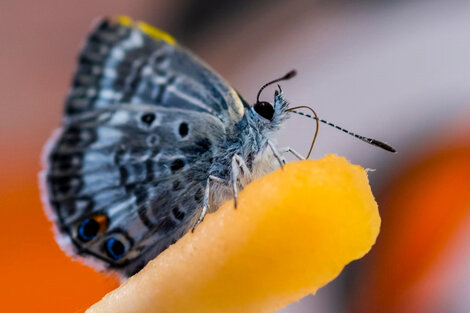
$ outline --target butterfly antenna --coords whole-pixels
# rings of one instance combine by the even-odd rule
[[[264,89],[270,85],[284,80],[288,80],[296,76],[297,73],[296,70],[292,70],[290,71],[282,77],[271,81],[262,86],[259,91],[257,95],[257,103],[259,102],[259,98],[263,90]]]
[[[297,110],[296,112],[295,110],[304,108],[310,110],[313,114],[315,116],[312,118],[316,120],[316,128],[315,133],[310,146],[309,151],[306,158],[307,160],[311,154],[312,151],[318,134],[319,128],[319,119],[316,113],[311,107],[307,106],[298,106],[296,107],[290,108],[285,111],[287,112],[291,112],[299,114]],[[304,113],[300,112],[301,113],[303,114],[300,115],[305,115]],[[310,116],[311,118],[311,114],[306,116]]]
[[[295,109],[302,108],[311,108],[306,106],[302,106],[300,107],[296,107],[286,110],[293,113],[310,118],[323,123],[335,128],[363,141],[367,143],[381,148],[385,150],[394,153],[397,151],[394,148],[387,144],[378,140],[359,135],[334,124],[322,119],[319,119],[317,115],[315,113],[314,116],[298,111]]]

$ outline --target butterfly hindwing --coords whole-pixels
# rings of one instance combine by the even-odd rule
[[[191,227],[191,222],[200,207],[212,156],[225,131],[224,126],[217,117],[201,112],[156,106],[155,105],[118,105],[70,118],[49,154],[49,164],[46,176],[48,199],[61,235],[71,239],[74,253],[85,256],[93,256],[127,275],[133,274],[144,263],[159,253]],[[110,240],[125,252],[122,257],[117,258],[109,252]]]

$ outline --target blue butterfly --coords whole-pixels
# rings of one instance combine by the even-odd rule
[[[262,87],[257,101],[252,107],[221,77],[190,52],[182,47],[169,35],[143,22],[134,22],[126,17],[102,20],[91,33],[79,57],[79,64],[65,106],[65,115],[61,129],[57,131],[47,146],[45,154],[46,169],[42,173],[45,203],[56,228],[57,241],[68,254],[98,268],[111,270],[125,277],[130,276],[203,220],[205,214],[214,210],[226,200],[237,197],[238,191],[254,179],[281,167],[285,163],[282,153],[288,150],[301,159],[299,154],[290,148],[278,149],[273,137],[290,112],[302,113],[289,108],[281,90],[276,90],[272,103],[259,100],[262,89],[268,85],[294,76],[294,71]],[[371,139],[353,134],[360,139],[387,149],[387,145]]]

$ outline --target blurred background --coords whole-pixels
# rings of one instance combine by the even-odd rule
[[[348,266],[336,281],[310,296],[285,308],[282,313],[318,312],[370,313],[374,312],[427,313],[470,313],[470,91],[470,2],[465,0],[417,1],[382,0],[332,1],[165,0],[43,1],[1,0],[0,5],[0,246],[2,276],[0,290],[2,312],[80,312],[117,286],[118,282],[66,257],[54,241],[50,224],[42,210],[37,183],[42,146],[60,121],[63,103],[75,65],[76,55],[96,17],[123,14],[145,21],[165,30],[219,71],[250,102],[254,102],[257,91],[262,84],[294,68],[300,73],[296,78],[282,84],[286,96],[293,105],[312,105],[321,117],[364,135],[386,141],[397,148],[398,154],[390,154],[322,125],[313,155],[316,159],[328,153],[337,153],[362,166],[375,169],[369,176],[383,219],[382,230],[377,243],[366,257]],[[295,117],[288,121],[278,137],[280,142],[306,154],[314,129],[312,120]]]

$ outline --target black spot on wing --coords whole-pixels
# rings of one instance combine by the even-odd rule
[[[79,240],[85,243],[94,240],[97,236],[105,231],[109,224],[108,218],[105,214],[99,213],[101,214],[95,214],[84,219],[78,224],[76,233]]]
[[[181,138],[185,138],[188,134],[189,131],[188,124],[184,122],[182,122],[179,126],[179,136],[180,134]]]
[[[146,113],[141,116],[141,121],[148,126],[150,126],[152,124],[156,117],[155,113]]]
[[[112,238],[108,238],[105,244],[106,250],[107,255],[115,261],[120,259],[125,255],[126,249],[126,248],[122,241],[114,237],[110,237]]]
[[[181,221],[183,220],[185,216],[185,212],[178,207],[174,207],[172,210],[172,213],[175,219],[179,221]]]
[[[81,241],[86,242],[92,240],[97,236],[100,229],[100,225],[95,219],[91,218],[86,218],[86,219],[82,221],[78,228],[78,237]]]
[[[173,173],[174,173],[180,170],[184,167],[185,163],[182,159],[176,159],[172,161],[170,168]]]
[[[197,141],[196,142],[196,146],[200,148],[202,152],[203,151],[207,151],[210,150],[212,145],[211,141],[207,138],[203,138],[205,139],[201,139]]]

